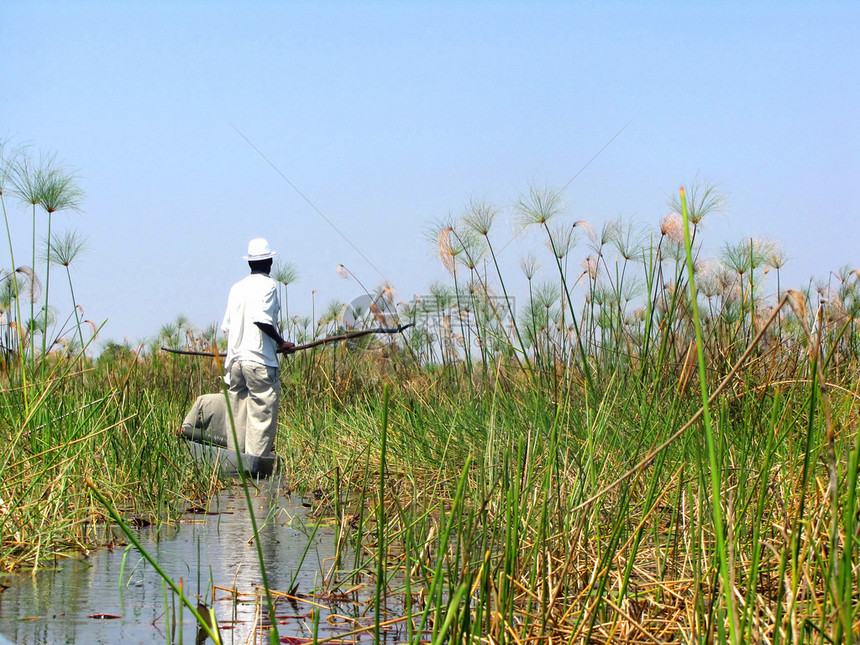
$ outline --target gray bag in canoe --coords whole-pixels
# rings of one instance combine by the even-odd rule
[[[227,435],[229,424],[229,419],[226,400],[223,392],[214,394],[205,394],[198,397],[182,423],[181,432],[184,437],[192,441],[224,447],[228,446]]]

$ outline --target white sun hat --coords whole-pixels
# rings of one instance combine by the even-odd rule
[[[271,250],[268,241],[264,238],[255,238],[249,241],[247,255],[243,256],[243,259],[250,261],[256,261],[268,259],[276,255],[276,251]]]

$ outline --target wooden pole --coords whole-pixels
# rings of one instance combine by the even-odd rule
[[[356,338],[366,335],[373,334],[390,334],[399,333],[414,325],[414,322],[392,328],[385,328],[381,327],[345,333],[320,339],[304,344],[294,346],[288,353],[292,353],[329,343]],[[209,352],[190,350],[182,350],[165,347],[161,347],[162,351],[181,355],[200,356],[216,356],[213,352]],[[222,357],[227,355],[219,352],[217,356]]]

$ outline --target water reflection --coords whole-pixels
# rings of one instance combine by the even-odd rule
[[[6,589],[0,596],[0,634],[21,645],[90,643],[133,644],[199,642],[193,616],[181,606],[151,566],[133,549],[118,547],[96,551],[88,558],[61,561],[57,569],[5,578]],[[259,623],[265,612],[261,573],[244,495],[241,490],[224,493],[213,499],[206,514],[186,514],[177,526],[140,530],[140,540],[174,581],[181,578],[186,594],[199,596],[207,605],[214,606],[224,643],[260,642]],[[276,484],[267,484],[253,495],[254,512],[261,530],[260,541],[271,589],[287,593],[295,585],[299,596],[319,590],[334,555],[334,530],[320,525],[309,546],[315,523],[301,499],[284,494]],[[312,611],[317,603],[320,611],[319,635],[331,636],[354,629],[371,610],[366,597],[355,593],[322,601],[304,597],[288,601],[282,598],[276,605],[279,635],[303,639],[313,636]]]

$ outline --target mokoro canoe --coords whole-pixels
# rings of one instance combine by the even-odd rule
[[[224,474],[239,474],[239,457],[235,451],[228,448],[199,442],[187,439],[185,442],[195,460],[200,463],[207,463],[217,468]],[[279,471],[279,460],[276,455],[257,457],[252,456],[245,453],[241,453],[242,464],[246,472],[260,478],[266,478]]]

